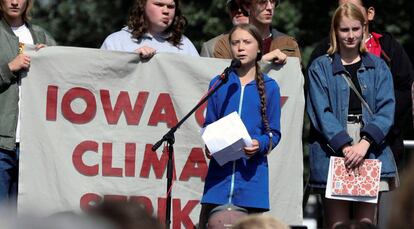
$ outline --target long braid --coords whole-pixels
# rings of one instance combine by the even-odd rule
[[[266,100],[265,87],[264,83],[263,74],[261,73],[259,65],[256,62],[256,79],[258,90],[260,96],[261,106],[261,113],[262,121],[264,125],[266,132],[269,133],[271,132],[269,122],[267,118],[266,105]]]
[[[258,91],[260,96],[261,108],[261,113],[262,121],[264,125],[267,135],[268,133],[269,139],[269,144],[268,148],[267,155],[271,153],[272,148],[273,144],[272,140],[273,135],[270,128],[269,122],[267,117],[266,100],[265,87],[263,75],[257,62],[256,63],[256,79]]]

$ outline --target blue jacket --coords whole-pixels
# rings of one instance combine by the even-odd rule
[[[262,120],[260,110],[260,98],[255,80],[242,87],[238,76],[235,72],[231,72],[227,83],[222,86],[208,101],[205,126],[237,110],[252,139],[258,140],[259,144],[259,151],[249,159],[243,158],[226,164],[220,167],[213,157],[210,162],[207,176],[205,182],[204,192],[201,203],[219,204],[218,205],[230,203],[238,206],[264,209],[264,211],[269,209],[269,190],[267,152],[270,138],[266,132]],[[281,137],[280,130],[280,92],[277,83],[266,75],[264,75],[265,88],[267,103],[267,115],[273,136],[272,140],[273,147],[277,145]],[[210,83],[210,89],[219,78],[216,77]]]
[[[341,62],[340,54],[335,54],[331,56],[324,55],[318,58],[313,62],[308,71],[309,80],[309,84],[307,100],[307,111],[314,130],[310,137],[310,161],[311,183],[312,187],[325,187],[327,178],[329,161],[330,156],[343,156],[341,149],[346,143],[352,142],[351,137],[347,133],[346,129],[349,101],[350,88],[341,74],[348,74]],[[361,87],[362,92],[361,94],[374,114],[372,117],[364,106],[362,106],[362,117],[364,125],[361,131],[361,135],[364,134],[368,135],[374,140],[374,144],[368,149],[367,157],[380,159],[382,163],[381,177],[391,177],[395,176],[396,167],[392,152],[384,140],[393,123],[395,104],[392,76],[385,62],[379,58],[370,54],[366,53],[361,55],[362,63],[360,68],[357,73],[357,77]]]

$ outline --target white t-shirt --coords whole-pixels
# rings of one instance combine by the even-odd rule
[[[161,36],[155,37],[148,33],[142,36],[140,40],[133,38],[131,32],[127,27],[123,27],[120,31],[110,34],[105,40],[101,47],[101,49],[121,51],[129,52],[133,52],[137,49],[144,46],[148,46],[153,48],[157,50],[157,53],[164,53],[162,52],[184,54],[192,56],[199,56],[198,52],[192,43],[186,36],[182,35],[181,43],[178,47],[168,42],[165,38]]]
[[[29,44],[33,45],[34,43],[33,38],[31,34],[29,29],[28,28],[24,23],[22,26],[16,27],[11,27],[11,28],[14,33],[19,39],[19,41],[20,43]]]
[[[33,45],[34,43],[33,38],[28,28],[24,23],[24,25],[17,27],[11,27],[11,28],[14,33],[19,39],[19,41],[20,43],[29,44]],[[19,82],[19,100],[18,104],[19,110],[17,127],[16,132],[16,142],[20,142],[20,109],[21,89],[21,82]]]

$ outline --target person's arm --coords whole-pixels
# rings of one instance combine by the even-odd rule
[[[280,99],[280,88],[274,80],[269,83],[264,84],[271,84],[271,86],[266,87],[266,97],[267,101],[266,105],[267,117],[269,124],[270,130],[272,134],[272,148],[276,147],[279,142],[281,138],[280,123],[281,110]],[[254,135],[250,137],[257,141],[257,151],[263,154],[267,154],[269,147],[270,139],[269,135],[263,127],[262,135]]]
[[[252,146],[250,147],[244,147],[244,151],[247,156],[250,157],[254,155],[258,152],[260,152],[260,144],[258,140],[254,139],[252,139]]]
[[[40,44],[43,44],[47,46],[56,46],[57,44],[57,43],[53,37],[46,31],[45,32],[45,40],[44,42],[40,42]]]
[[[16,60],[16,57],[18,60],[22,59],[23,54],[19,54],[22,56],[16,56],[11,62],[7,63],[1,63],[0,68],[0,89],[2,89],[6,88],[10,85],[15,82],[17,82],[18,78],[17,74],[11,69],[10,64],[11,63]],[[16,68],[14,67],[12,66],[12,68]]]
[[[113,50],[113,47],[112,49],[110,43],[109,45],[108,37],[107,37],[102,44],[100,48],[100,49],[107,50]]]
[[[311,122],[315,129],[324,136],[328,143],[330,148],[336,152],[341,152],[344,146],[351,143],[352,139],[333,113],[333,108],[330,101],[329,88],[334,86],[327,83],[327,78],[332,76],[324,66],[321,60],[317,62],[314,62],[308,70],[309,82],[307,94],[307,104],[306,109]]]
[[[156,53],[156,49],[153,48],[148,46],[144,46],[142,47],[141,47],[135,50],[135,52],[141,57],[139,58],[145,59],[149,59],[153,57]]]
[[[286,56],[291,57],[298,57],[301,61],[301,55],[298,43],[296,41],[293,37],[288,36],[284,35],[285,36],[280,36],[278,37],[273,40],[272,41],[270,49],[272,51],[278,49],[286,55]]]
[[[106,50],[121,51],[120,44],[122,41],[119,40],[123,39],[123,34],[122,36],[121,32],[116,32],[107,36],[101,46],[100,49]]]
[[[369,139],[364,136],[359,142],[354,145],[345,147],[343,150],[344,156],[345,156],[344,160],[345,166],[349,169],[354,169],[359,167],[363,162],[365,156],[368,151],[369,148],[372,143]]]
[[[380,64],[376,68],[376,74],[374,79],[372,79],[375,86],[375,106],[372,108],[373,114],[372,120],[364,126],[361,130],[361,136],[367,135],[372,139],[374,144],[380,144],[384,141],[385,137],[389,131],[394,122],[395,106],[395,100],[393,88],[393,82],[391,74],[387,66],[383,60],[380,60]]]
[[[272,51],[271,51],[263,56],[261,60],[267,62],[272,62],[278,64],[285,64],[287,60],[287,55],[281,51],[279,50],[281,49],[276,49]]]
[[[185,52],[187,54],[191,56],[198,57],[200,56],[197,50],[191,40],[187,38],[187,37],[183,35],[182,42],[182,46],[180,46]]]
[[[33,36],[37,49],[40,49],[47,46],[56,46],[57,44],[55,40],[46,30],[41,27],[36,25],[32,25],[32,27],[30,30]]]
[[[390,60],[389,65],[393,78],[395,98],[396,103],[395,112],[395,119],[394,128],[391,129],[389,136],[397,136],[401,133],[402,129],[407,128],[407,125],[411,125],[411,116],[405,111],[412,109],[411,93],[410,91],[414,78],[414,73],[413,66],[407,54],[404,49],[398,41],[393,38],[391,34],[385,33],[382,38],[380,38],[381,45],[384,51],[381,57],[385,59],[384,55],[388,55]]]

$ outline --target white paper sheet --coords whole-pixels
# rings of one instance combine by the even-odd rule
[[[205,144],[206,144],[212,155],[221,166],[230,161],[233,161],[246,156],[243,148],[246,146],[251,147],[252,145],[252,140],[245,126],[236,111],[226,116],[207,126],[204,130],[202,134],[202,138]]]

